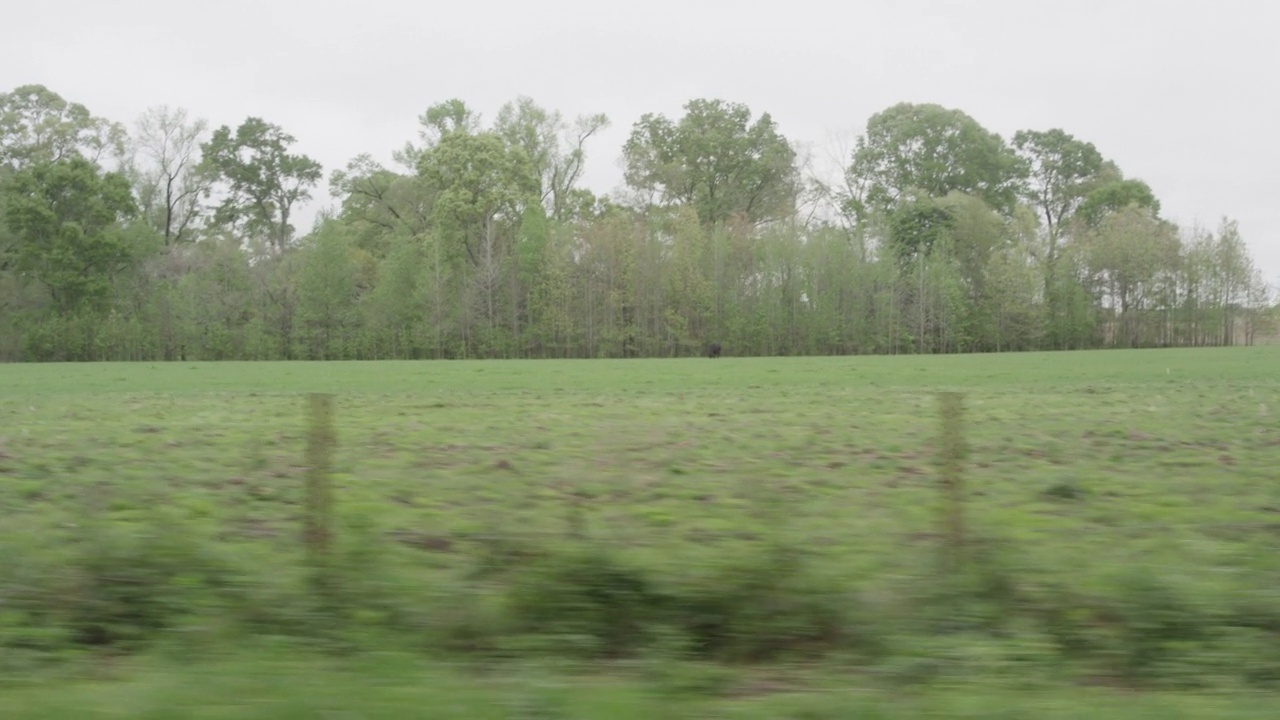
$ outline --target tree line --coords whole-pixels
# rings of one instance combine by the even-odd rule
[[[1058,129],[1017,131],[1008,141],[959,109],[901,102],[870,117],[836,178],[822,177],[768,114],[719,99],[693,99],[678,118],[646,113],[634,123],[622,151],[626,192],[599,196],[581,184],[590,142],[612,122],[603,113],[568,119],[524,96],[504,105],[489,123],[459,98],[432,105],[419,117],[420,131],[384,164],[364,153],[326,176],[335,206],[301,234],[293,218],[326,178],[321,163],[293,150],[297,138],[261,117],[218,127],[165,105],[151,108],[129,126],[100,117],[38,84],[0,94],[0,360],[144,360],[643,357],[697,355],[713,340],[735,355],[981,352],[1252,343],[1273,321],[1272,296],[1232,219],[1213,229],[1180,227],[1161,217],[1161,204],[1145,181],[1128,176],[1091,143]]]

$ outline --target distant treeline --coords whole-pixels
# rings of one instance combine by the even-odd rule
[[[1232,220],[1212,230],[1179,227],[1160,217],[1160,203],[1146,182],[1126,176],[1091,144],[1059,130],[1017,132],[1008,142],[961,111],[928,104],[897,104],[871,117],[835,179],[817,174],[767,115],[721,100],[692,100],[678,119],[646,114],[636,122],[622,152],[627,192],[603,198],[580,186],[589,141],[611,121],[602,114],[569,120],[523,97],[503,107],[488,126],[460,99],[438,103],[422,114],[420,138],[393,153],[390,168],[363,154],[328,176],[336,207],[299,237],[290,216],[324,178],[320,163],[290,150],[296,138],[260,117],[216,129],[171,107],[152,107],[128,130],[36,84],[0,94],[0,359],[9,361],[681,356],[700,353],[714,340],[730,355],[970,352],[1251,343],[1274,320],[1272,297]]]

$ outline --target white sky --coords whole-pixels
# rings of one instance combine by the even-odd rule
[[[129,124],[150,105],[181,106],[215,126],[258,115],[298,137],[297,149],[324,163],[326,179],[311,210],[328,203],[327,173],[364,151],[389,164],[391,151],[416,138],[418,114],[435,102],[459,96],[490,122],[501,104],[523,94],[568,116],[605,111],[614,125],[590,146],[586,183],[597,192],[609,192],[622,183],[618,157],[630,127],[646,111],[678,116],[684,102],[695,97],[724,98],[773,115],[786,135],[825,157],[862,131],[869,116],[899,101],[934,102],[961,109],[1008,140],[1016,130],[1058,127],[1093,143],[1128,175],[1149,182],[1171,220],[1216,228],[1223,214],[1235,219],[1268,278],[1280,284],[1280,95],[1274,90],[1280,77],[1280,4],[1263,0],[1072,0],[865,0],[845,3],[793,0],[784,3],[654,0],[626,3],[549,0],[470,2],[224,0],[199,4],[139,0],[19,2],[5,9],[0,56],[0,91],[38,82],[100,115]]]

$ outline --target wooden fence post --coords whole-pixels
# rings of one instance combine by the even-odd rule
[[[963,559],[965,541],[964,508],[964,492],[962,466],[967,450],[964,443],[962,430],[963,408],[963,395],[957,392],[941,392],[939,398],[941,433],[938,460],[944,498],[944,522],[947,547],[954,567]]]
[[[333,512],[332,465],[333,450],[336,439],[333,424],[333,395],[313,393],[308,398],[309,424],[306,453],[306,505],[304,539],[309,558],[315,566],[322,564],[329,554],[333,537]]]

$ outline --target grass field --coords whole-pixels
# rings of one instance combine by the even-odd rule
[[[918,701],[891,695],[866,700],[868,717],[924,713],[940,687],[1029,681],[1261,691],[1280,681],[1280,421],[1280,347],[1085,353],[706,360],[0,365],[0,648],[13,668],[45,667],[46,657],[137,646],[219,647],[237,633],[310,638],[317,622],[348,646],[466,659],[589,658],[612,673],[628,658],[682,678],[726,676],[732,689],[709,693],[724,718],[796,697],[748,690],[786,669],[788,690],[857,672],[858,685],[931,687]],[[341,597],[315,598],[300,542],[306,436],[305,393],[335,394],[335,452]],[[939,389],[965,392],[965,519],[977,549],[963,572],[941,576],[941,496],[936,469]],[[53,693],[31,688],[0,691],[0,701],[36,717],[125,691],[162,707],[176,696],[174,670],[142,667],[122,680]],[[1082,717],[1090,696],[1058,691],[1078,701],[1051,708],[990,700],[1010,717]],[[1249,694],[1201,701],[1197,717],[1249,717]],[[1146,698],[1132,717],[1168,717],[1168,700]],[[183,717],[248,717],[225,707]],[[840,717],[797,709],[760,717]],[[370,699],[361,718],[395,716]],[[605,703],[641,690],[628,687],[599,693]],[[267,717],[316,717],[302,705]],[[526,717],[494,705],[492,717]],[[429,702],[420,687],[406,701]]]

